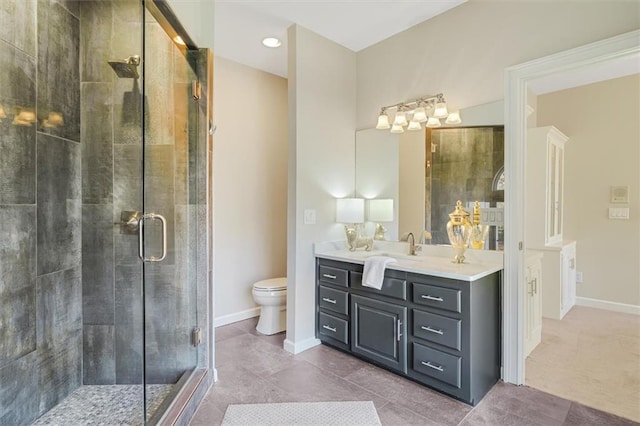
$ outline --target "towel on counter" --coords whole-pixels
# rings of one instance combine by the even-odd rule
[[[382,288],[384,277],[384,273],[386,265],[396,262],[396,259],[384,256],[370,256],[364,260],[363,282],[362,280],[363,286],[370,287],[380,290]]]

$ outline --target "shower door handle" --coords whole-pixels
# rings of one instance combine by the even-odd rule
[[[166,218],[159,214],[151,213],[140,216],[139,221],[138,231],[139,243],[139,257],[145,262],[159,262],[163,260],[166,256],[167,247],[166,232]],[[144,252],[143,229],[143,224],[145,219],[158,220],[161,222],[162,228],[162,251],[160,257],[150,256],[152,257],[145,257]]]

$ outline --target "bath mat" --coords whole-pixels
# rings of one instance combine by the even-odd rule
[[[349,401],[347,402],[275,403],[263,404],[233,404],[228,406],[222,422],[223,426],[294,425],[364,425],[368,426],[381,424],[374,405],[372,401]]]

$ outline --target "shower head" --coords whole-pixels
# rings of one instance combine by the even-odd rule
[[[137,71],[137,67],[139,66],[140,62],[140,56],[134,55],[122,60],[116,60],[108,61],[109,65],[113,68],[119,78],[132,78],[137,79],[140,77]]]

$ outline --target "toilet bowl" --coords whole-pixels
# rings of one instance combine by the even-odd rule
[[[286,329],[286,297],[287,277],[283,278],[277,278],[259,281],[253,284],[252,294],[255,302],[261,306],[261,312],[256,329],[260,334],[270,335],[282,332]]]

